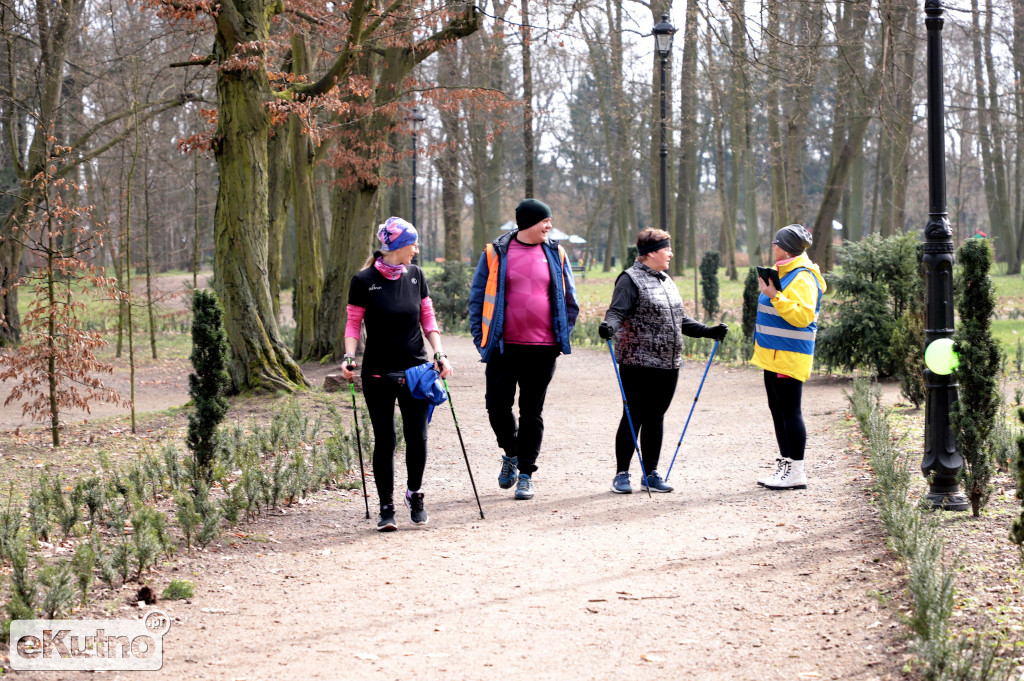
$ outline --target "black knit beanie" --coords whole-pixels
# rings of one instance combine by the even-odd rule
[[[553,217],[550,207],[546,204],[538,200],[531,198],[526,198],[520,202],[515,211],[517,225],[519,229],[528,229],[545,219]]]
[[[806,249],[812,245],[812,235],[802,226],[798,224],[793,224],[782,228],[776,234],[772,243],[777,245],[785,251],[793,255],[798,255],[803,253]]]

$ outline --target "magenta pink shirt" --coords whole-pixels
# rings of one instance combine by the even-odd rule
[[[504,343],[535,345],[556,345],[550,299],[550,272],[545,253],[540,244],[534,245],[523,244],[514,238],[510,241],[507,256],[505,297],[506,301],[503,330]]]

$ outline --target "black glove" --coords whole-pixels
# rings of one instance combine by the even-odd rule
[[[603,321],[600,325],[598,331],[600,338],[607,340],[613,337],[615,332],[611,324],[607,321]]]
[[[707,328],[706,336],[720,342],[725,339],[728,331],[728,327],[725,323],[721,323],[716,326]]]

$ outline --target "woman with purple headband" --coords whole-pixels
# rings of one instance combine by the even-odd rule
[[[369,412],[375,440],[372,464],[380,505],[377,531],[392,531],[396,529],[394,500],[394,455],[396,444],[394,413],[396,401],[401,412],[406,449],[407,487],[404,497],[413,525],[425,525],[428,521],[421,489],[426,462],[427,427],[430,402],[413,398],[409,388],[390,376],[429,361],[423,338],[424,333],[432,347],[434,365],[443,380],[453,373],[442,347],[439,331],[423,271],[411,261],[419,251],[416,228],[399,217],[391,217],[376,231],[381,247],[374,252],[351,282],[345,332],[345,355],[341,373],[346,380],[353,380],[356,365],[354,357],[363,323],[366,327],[366,339],[361,376],[364,398]]]

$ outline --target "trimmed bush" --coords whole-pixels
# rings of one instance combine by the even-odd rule
[[[953,336],[960,363],[954,374],[959,384],[959,398],[951,410],[951,423],[957,439],[957,451],[963,459],[962,480],[974,516],[978,517],[990,498],[993,467],[990,438],[1000,405],[997,375],[1000,363],[999,348],[991,333],[991,321],[996,303],[994,289],[989,274],[992,263],[992,252],[988,239],[971,239],[959,248],[957,258],[962,270],[958,281],[957,310],[960,321]]]
[[[188,376],[189,392],[193,402],[193,409],[189,416],[187,444],[195,456],[194,460],[198,468],[197,477],[201,475],[209,483],[212,479],[212,467],[217,447],[217,429],[229,406],[224,396],[230,388],[230,377],[227,371],[227,349],[226,338],[222,323],[222,312],[213,292],[198,290],[194,292],[192,308],[193,314],[192,335],[193,347],[190,357],[194,372]]]
[[[702,293],[702,306],[704,313],[704,321],[707,322],[714,319],[720,310],[718,272],[720,265],[720,254],[716,251],[707,251],[703,256],[699,267]]]

